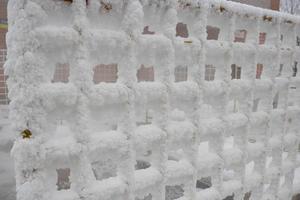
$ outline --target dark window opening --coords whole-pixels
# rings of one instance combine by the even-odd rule
[[[294,65],[292,69],[293,71],[293,75],[291,76],[296,77],[297,73],[297,69],[298,61],[297,63],[295,60]]]
[[[282,43],[283,39],[283,34],[281,34],[280,36],[280,40]]]
[[[135,168],[136,170],[145,169],[149,168],[151,165],[149,162],[142,160],[137,160],[136,163]]]
[[[175,69],[174,76],[175,74],[175,82],[178,82],[187,81],[188,71],[188,70],[187,66],[177,66]]]
[[[205,189],[210,188],[212,185],[211,181],[211,177],[204,177],[199,180],[197,180],[196,184],[196,188]]]
[[[293,196],[292,200],[300,200],[300,194],[297,194]]]
[[[143,198],[140,198],[136,197],[135,200],[152,200],[152,196],[153,195],[149,194],[147,195]]]
[[[206,65],[205,68],[205,80],[208,81],[213,81],[215,77],[216,67],[215,67],[212,65]]]
[[[273,109],[277,109],[278,108],[279,94],[278,92],[277,92],[273,100]]]
[[[239,42],[244,43],[246,41],[247,31],[245,30],[236,30],[234,34],[234,42]]]
[[[206,27],[207,35],[207,40],[218,40],[219,36],[220,30],[218,27],[208,26]]]
[[[187,24],[182,23],[178,23],[176,27],[176,36],[182,37],[184,38],[188,38],[189,36],[187,25]]]
[[[166,186],[166,190],[165,197],[166,200],[174,200],[184,196],[184,188],[183,190],[184,185],[176,185],[172,186]]]
[[[152,67],[146,67],[143,65],[142,64],[140,69],[138,69],[137,74],[138,83],[139,82],[146,81],[153,82],[154,80],[154,68]]]
[[[260,79],[263,71],[263,64],[257,64],[256,75],[256,79]]]
[[[234,194],[230,195],[232,196],[228,196],[222,200],[234,200]]]
[[[56,186],[57,184],[57,190],[66,190],[70,189],[71,184],[70,179],[70,168],[65,168],[67,169],[59,169],[55,170],[57,171],[57,181]]]
[[[296,45],[299,46],[300,46],[300,37],[298,36],[297,35],[296,41]]]
[[[101,65],[97,65],[94,69],[94,75],[93,80],[95,84],[97,84],[101,82],[104,82],[113,83],[117,81],[118,74],[118,68],[117,64],[107,64],[109,65],[99,64]]]
[[[0,62],[0,105],[7,105],[9,104],[8,93],[8,88],[6,83],[7,81],[8,76],[5,76],[4,74],[4,70],[1,66],[1,60]]]
[[[94,175],[97,181],[98,180],[108,179],[108,178],[117,176],[117,163],[113,161],[114,160],[107,158],[109,159],[105,159],[97,161],[92,163],[92,168]]]
[[[236,65],[237,64],[232,64],[231,67],[232,71],[231,76],[232,79],[241,79],[241,67]]]
[[[149,28],[149,26],[145,26],[143,30],[143,33],[141,34],[147,34],[152,35],[156,33],[154,31],[150,31]]]
[[[264,32],[260,32],[262,33],[259,33],[259,42],[260,46],[261,44],[265,44],[266,39],[266,35],[268,35]]]
[[[57,64],[55,68],[54,76],[53,77],[52,81],[53,83],[58,82],[66,83],[69,82],[69,77],[70,71],[69,64]]]

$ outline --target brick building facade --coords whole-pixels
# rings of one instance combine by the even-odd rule
[[[7,88],[5,84],[5,80],[6,78],[4,75],[3,65],[6,57],[6,44],[5,37],[7,30],[7,8],[6,10],[8,0],[0,0],[0,105],[2,104],[6,104],[8,103],[7,92]]]
[[[240,2],[240,3],[252,5],[258,7],[267,8],[265,9],[279,10],[280,6],[280,0],[229,0],[231,1]]]
[[[5,79],[3,67],[6,55],[6,46],[5,37],[7,30],[7,9],[6,9],[8,0],[0,0],[0,104],[8,104],[7,92],[7,88],[5,84]],[[94,67],[94,83],[96,84],[102,82],[117,82],[117,76],[118,68],[117,64],[113,64],[106,65],[99,63],[100,64]],[[231,0],[235,1],[261,7],[275,10],[279,10],[280,0]],[[52,79],[53,82],[68,82],[69,72],[69,68],[68,64],[57,64],[55,72]],[[137,72],[137,77],[138,81],[154,81],[154,68],[150,66],[144,66],[143,64]],[[185,81],[187,78],[187,66],[177,66],[175,70],[175,81]],[[207,27],[208,39],[218,40],[219,31],[217,27]],[[214,79],[215,70],[214,66],[208,65],[207,64],[205,72],[205,80],[210,81]],[[185,24],[179,23],[176,29],[178,37],[188,37],[188,32],[187,28]],[[244,42],[247,36],[247,32],[244,30],[237,30],[236,35],[235,42]],[[233,65],[232,68],[232,78],[240,78],[240,67]],[[260,33],[259,37],[260,39],[260,44],[263,44],[266,37],[265,33]],[[263,66],[258,66],[257,74],[256,77],[260,78],[260,74],[263,70]],[[143,34],[156,34],[150,31],[147,25],[144,30]]]
[[[5,34],[6,36],[7,28],[7,8],[6,10],[8,0],[0,0],[0,49],[6,49]]]

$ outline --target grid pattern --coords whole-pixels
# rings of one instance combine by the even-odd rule
[[[10,1],[12,10],[17,16],[10,20],[11,30],[18,29],[8,33],[10,38],[8,46],[15,46],[17,49],[8,49],[9,88],[11,99],[11,112],[12,120],[16,133],[28,129],[34,134],[30,139],[18,138],[14,145],[13,153],[15,160],[18,200],[56,199],[63,196],[70,199],[128,200],[150,198],[157,200],[168,199],[169,189],[179,187],[184,191],[177,199],[184,200],[233,198],[239,200],[250,196],[253,200],[270,199],[288,200],[292,198],[295,168],[299,167],[298,154],[300,114],[299,95],[300,82],[299,75],[293,76],[292,67],[299,57],[296,36],[300,33],[299,18],[226,1],[148,1],[130,0],[123,4],[118,1],[104,1],[91,0],[86,6],[86,1],[74,0],[67,4],[57,1],[43,1],[27,0],[23,6],[14,5],[15,1]],[[93,84],[93,72],[95,63],[118,63],[117,82]],[[70,77],[68,84],[52,83],[44,67],[44,62],[49,69],[56,63],[70,63]],[[138,81],[137,74],[141,65],[153,67],[153,81]],[[66,189],[57,190],[56,169],[67,169],[69,178],[57,178],[68,181]],[[187,66],[187,80],[175,82],[175,69],[178,65]],[[190,30],[184,37],[176,37],[176,26],[180,22],[186,25],[185,29]],[[218,37],[208,40],[206,27],[218,27]],[[206,81],[205,66],[214,66],[214,80]],[[256,79],[256,70],[258,62],[264,66],[260,79]],[[266,32],[265,44],[260,44],[260,32]],[[146,123],[138,123],[145,112],[149,118]],[[32,36],[39,45],[23,42]],[[151,27],[151,34],[142,34],[143,27]],[[200,186],[201,180],[209,180],[208,188]],[[242,30],[244,36],[237,40],[236,32]],[[59,11],[70,16],[60,20]],[[47,9],[31,14],[33,4],[35,9]],[[115,23],[109,25],[100,23],[107,20]],[[52,22],[65,22],[64,27]],[[48,17],[40,17],[38,13],[46,13]],[[292,91],[288,90],[292,84],[296,88]],[[106,19],[95,23],[95,18]],[[23,54],[25,48],[32,54]],[[25,22],[29,26],[17,26]],[[28,94],[25,99],[19,93]],[[50,23],[45,27],[40,25]],[[34,30],[34,35],[28,34]]]
[[[154,68],[152,67],[146,67],[143,65],[142,64],[139,70],[138,68],[137,74],[137,78],[139,82],[144,81],[154,81]]]
[[[6,82],[7,76],[4,75],[4,70],[3,66],[5,62],[6,58],[6,49],[0,49],[0,104],[5,105],[7,105],[9,102],[8,98],[8,94]]]
[[[69,65],[67,64],[57,64],[55,68],[55,70],[52,82],[58,82],[67,83],[69,78]]]
[[[102,82],[116,82],[117,80],[118,67],[117,64],[106,65],[102,64],[97,66],[94,69],[94,75],[93,79],[95,84]]]
[[[185,66],[177,66],[175,69],[175,82],[187,81],[188,71],[187,72],[188,68]]]
[[[216,68],[214,66],[210,65],[206,65],[205,68],[205,80],[208,81],[212,81],[214,80]]]

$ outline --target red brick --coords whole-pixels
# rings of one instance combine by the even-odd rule
[[[139,69],[137,73],[137,77],[139,82],[142,81],[154,81],[154,68],[152,67],[145,67],[143,64],[140,69]]]
[[[117,64],[107,64],[109,65],[99,64],[101,65],[97,65],[94,69],[94,75],[93,79],[95,84],[102,82],[115,82],[117,81],[118,73],[118,68]]]

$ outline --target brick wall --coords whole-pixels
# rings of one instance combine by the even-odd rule
[[[2,26],[1,25],[2,24],[8,23],[7,22],[7,1],[9,0],[0,0],[0,44],[0,49],[6,48],[5,36],[7,31],[7,29]]]
[[[280,8],[280,0],[272,0],[271,3],[271,9],[274,10],[279,10]]]
[[[275,10],[279,10],[280,0],[232,0],[230,1],[234,1],[246,4],[253,5],[253,6],[265,8]]]
[[[1,29],[0,27],[0,49],[6,49],[5,34],[6,36],[7,30],[8,29]]]
[[[8,77],[4,76],[4,72],[3,65],[5,60],[6,52],[4,49],[0,49],[0,105],[7,104],[8,104],[7,92],[8,92],[6,85],[6,78]]]
[[[0,105],[2,104],[6,104],[8,103],[7,94],[7,88],[5,82],[6,78],[4,75],[4,71],[3,66],[5,59],[6,53],[5,48],[6,50],[6,43],[5,36],[7,32],[7,27],[6,29],[5,24],[7,24],[7,4],[8,0],[0,0]]]
[[[7,8],[6,10],[8,0],[0,0],[0,18],[6,18],[7,14]]]

